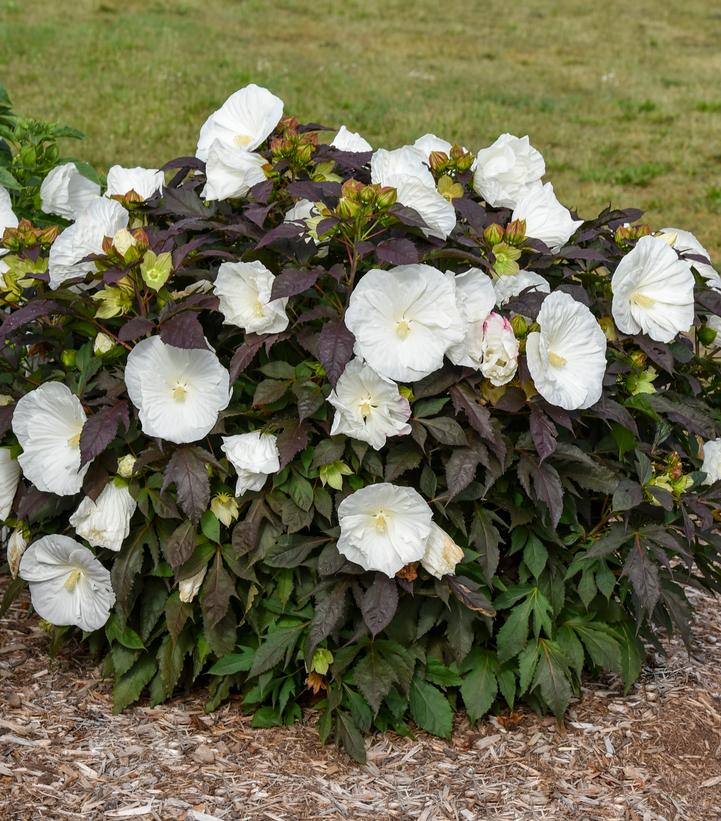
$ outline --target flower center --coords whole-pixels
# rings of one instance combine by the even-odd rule
[[[257,300],[254,309],[254,313],[256,317],[261,318],[265,316],[265,305],[259,300]]]
[[[551,365],[561,368],[567,366],[567,360],[563,357],[556,353],[551,350],[548,354],[548,359]]]
[[[387,528],[387,521],[383,509],[381,509],[374,515],[374,519],[375,527],[378,532],[382,533],[386,532]]]
[[[74,448],[79,447],[80,442],[81,432],[79,431],[72,436],[68,438],[67,443],[69,447]]]
[[[397,336],[404,340],[407,337],[411,330],[410,326],[409,321],[404,318],[396,322],[396,332]]]
[[[81,570],[75,567],[70,573],[64,583],[64,588],[70,592],[74,590],[78,582],[83,574]]]
[[[178,380],[172,389],[172,393],[173,399],[177,402],[184,402],[187,395],[191,387],[188,384]]]
[[[376,406],[373,404],[370,395],[360,402],[359,406],[359,410],[361,415],[364,419],[371,415]]]
[[[237,134],[234,139],[235,144],[241,147],[245,147],[249,145],[252,141],[252,137],[248,135],[242,134]]]
[[[630,300],[633,303],[643,308],[650,308],[654,306],[656,301],[652,298],[640,292],[636,291],[631,295]]]

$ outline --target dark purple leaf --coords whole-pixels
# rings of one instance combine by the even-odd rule
[[[337,382],[344,370],[346,365],[352,357],[355,339],[342,320],[326,322],[321,331],[319,341],[319,359],[325,370],[331,386],[335,387]]]
[[[12,404],[0,406],[0,438],[4,437],[9,430],[11,426],[16,403],[14,401]]]
[[[204,331],[195,311],[184,311],[173,316],[160,325],[160,337],[165,344],[184,349],[208,349]]]
[[[536,405],[532,405],[530,416],[530,430],[532,438],[541,462],[549,456],[555,451],[557,444],[557,436],[558,432],[556,427],[546,414]]]
[[[118,333],[118,338],[122,341],[127,342],[134,341],[143,336],[145,336],[152,331],[154,324],[152,321],[144,317],[137,316],[126,322],[120,329]]]
[[[208,507],[210,499],[210,483],[207,468],[208,460],[200,448],[189,446],[183,446],[175,450],[165,469],[162,490],[165,491],[173,482],[176,486],[178,502],[191,521],[197,522]]]
[[[481,233],[485,228],[492,221],[493,217],[486,212],[483,207],[469,198],[465,197],[454,198],[453,203],[456,210],[477,233]]]
[[[290,383],[288,381],[269,379],[265,379],[260,382],[256,386],[253,398],[253,405],[258,406],[269,405],[281,399],[287,391]]]
[[[642,542],[641,537],[637,534],[633,545],[627,557],[622,574],[628,578],[641,605],[648,615],[652,613],[658,601],[661,592],[658,569],[649,556],[646,547]]]
[[[247,334],[243,343],[235,352],[231,360],[229,370],[231,383],[235,382],[240,374],[248,367],[260,349],[263,345],[265,341],[264,337],[253,334]]]
[[[373,582],[364,593],[360,602],[360,607],[363,619],[371,634],[374,637],[383,631],[391,622],[396,612],[399,598],[396,581],[381,573],[376,573]]]
[[[201,603],[205,623],[212,627],[219,623],[228,611],[230,604],[230,597],[236,595],[234,580],[226,570],[220,553],[216,553],[215,559],[208,571],[202,588]]]
[[[341,183],[330,181],[315,182],[311,181],[297,181],[289,184],[287,190],[294,197],[298,199],[304,199],[314,202],[320,201],[333,206],[341,196]]]
[[[497,437],[491,423],[491,415],[488,409],[477,401],[477,397],[467,384],[456,384],[451,387],[450,394],[454,408],[457,413],[463,412],[466,416],[471,427],[479,433],[484,440],[494,443]]]
[[[261,228],[263,227],[268,214],[273,207],[273,203],[269,204],[256,204],[250,205],[244,209],[243,214],[245,217],[256,225]]]
[[[450,575],[443,577],[449,587],[458,600],[467,608],[488,617],[493,617],[496,612],[487,596],[480,592],[478,584],[472,580],[463,576]]]
[[[395,265],[414,264],[419,261],[419,256],[418,251],[413,242],[408,239],[399,238],[397,239],[391,239],[380,243],[375,249],[376,256],[380,262]]]
[[[179,568],[191,557],[196,545],[196,529],[194,524],[190,521],[186,520],[177,527],[167,539],[163,540],[161,547],[168,562],[175,571]]]
[[[129,411],[128,404],[124,399],[114,404],[108,406],[87,419],[82,429],[80,439],[81,467],[95,458],[107,448],[116,436],[120,424],[122,423],[127,432],[129,425]]]
[[[466,448],[454,448],[446,464],[445,471],[449,499],[453,498],[468,486],[474,480],[479,461],[479,455],[473,450]]]
[[[205,205],[197,192],[185,188],[165,188],[158,209],[158,213],[168,213],[182,217],[191,217],[210,218],[215,215],[217,208],[214,203],[209,206]]]
[[[42,317],[55,313],[64,313],[66,309],[53,300],[37,299],[26,304],[9,315],[0,326],[0,340],[3,340],[23,327]]]
[[[193,156],[185,156],[174,159],[168,162],[159,169],[162,171],[177,169],[191,169],[203,171],[205,170],[205,162]]]
[[[321,268],[305,269],[296,269],[294,268],[285,270],[275,277],[271,292],[271,300],[275,300],[283,297],[291,297],[302,293],[313,287],[319,276],[323,272]]]
[[[298,237],[305,232],[305,226],[292,222],[284,222],[266,233],[256,245],[256,249],[258,250],[284,240],[293,239]]]
[[[396,202],[389,210],[389,213],[396,217],[402,224],[412,227],[417,227],[423,229],[428,229],[427,225],[418,212],[413,209]]]
[[[308,429],[305,422],[303,422],[293,427],[287,427],[278,435],[276,443],[280,454],[280,467],[281,469],[291,462],[294,457],[308,445]]]

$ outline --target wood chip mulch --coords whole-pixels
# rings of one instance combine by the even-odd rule
[[[0,820],[5,821],[56,821],[60,819],[172,819],[177,821],[336,819],[412,819],[423,821],[554,819],[652,821],[721,819],[721,609],[717,600],[697,595],[697,654],[690,658],[678,641],[671,642],[668,657],[652,656],[639,684],[625,697],[616,678],[590,684],[569,712],[564,727],[526,711],[493,717],[474,728],[459,719],[451,743],[421,734],[412,739],[380,734],[369,739],[368,766],[356,766],[332,747],[321,747],[311,713],[303,726],[255,731],[233,701],[211,716],[203,713],[203,693],[191,694],[154,709],[142,705],[112,717],[109,685],[77,647],[52,660],[46,653],[47,638],[23,600],[0,625]]]

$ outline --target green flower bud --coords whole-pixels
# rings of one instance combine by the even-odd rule
[[[93,351],[96,356],[100,356],[112,350],[115,346],[114,341],[106,334],[100,331],[96,336],[93,347]]]
[[[502,226],[494,223],[487,227],[484,231],[483,237],[489,245],[493,247],[501,243],[504,237],[504,230]]]
[[[698,331],[698,337],[700,342],[705,346],[710,346],[717,340],[718,332],[708,325],[703,325]]]
[[[516,338],[519,339],[524,338],[528,332],[528,326],[525,318],[518,314],[511,317],[510,323]]]
[[[65,368],[75,368],[77,352],[71,349],[66,349],[61,352],[61,361]]]
[[[119,458],[117,464],[117,472],[120,477],[127,479],[131,478],[133,474],[135,464],[137,460],[135,456],[131,454],[127,454],[124,456]]]

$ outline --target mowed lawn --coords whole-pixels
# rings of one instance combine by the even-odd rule
[[[19,112],[76,126],[88,134],[85,144],[66,147],[102,169],[114,163],[153,165],[193,151],[200,124],[231,92],[250,81],[265,85],[285,100],[286,112],[334,126],[343,123],[363,133],[375,146],[395,147],[429,130],[475,150],[490,143],[501,132],[528,134],[547,159],[547,174],[562,200],[588,216],[610,203],[643,207],[652,225],[687,227],[721,257],[721,6],[704,0],[686,0],[683,7],[658,1],[588,3],[581,0],[536,0],[520,3],[461,0],[178,0],[0,0],[0,83],[6,85]]]

